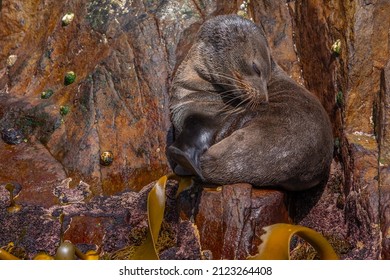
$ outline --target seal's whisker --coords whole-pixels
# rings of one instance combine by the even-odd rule
[[[246,103],[251,102],[251,98],[247,98],[243,99],[239,104],[238,103],[236,107],[240,107],[241,105]]]
[[[260,105],[260,101],[259,99],[255,99],[254,101],[253,99],[250,105],[250,109],[254,110]]]
[[[241,106],[243,103],[248,102],[248,99],[244,99],[238,104],[233,104],[230,102],[226,103],[225,106],[221,107],[220,112],[232,112],[236,110],[242,110],[246,109]]]
[[[243,81],[234,77],[235,76],[230,76],[225,74],[219,73],[213,73],[212,75],[219,77],[220,77],[231,80],[232,81],[236,82],[242,85],[247,86],[247,84]],[[218,84],[217,82],[216,84]]]
[[[232,104],[232,102],[231,101],[227,102],[225,106],[223,106],[220,110],[220,112],[226,112],[230,114],[237,113],[235,112],[241,111],[245,109],[242,105],[246,103],[250,102],[251,99],[248,97],[243,99],[237,104]]]
[[[239,92],[243,92],[243,89],[230,89],[232,90],[221,91],[217,93],[220,94],[228,93],[236,91]],[[201,90],[196,90],[196,92],[206,92],[214,94],[216,93],[214,91],[199,89]]]
[[[241,93],[243,92],[239,90],[233,90],[231,91],[227,91],[220,94],[224,96],[222,97],[227,97],[228,99],[227,103],[232,102],[238,100],[240,100],[246,95]]]
[[[229,90],[221,92],[221,94],[225,95],[228,94],[238,93],[242,93],[244,91],[241,89],[231,89],[233,90]]]
[[[244,89],[248,87],[248,85],[244,84],[240,84],[234,85],[227,83],[217,82],[219,83],[213,83],[213,85],[224,86],[226,86],[233,87],[233,86],[240,89]]]
[[[235,109],[237,107],[235,107],[230,104],[226,104],[220,108],[219,111],[220,112],[228,112]]]
[[[223,117],[224,122],[225,121],[227,117],[232,116],[232,115],[241,113],[245,111],[245,109],[241,107],[237,108],[236,108],[225,111],[220,111],[221,115],[225,115]]]
[[[250,102],[248,107],[250,108],[248,109],[254,110],[257,106],[257,102],[256,101],[252,101],[253,102]]]
[[[242,98],[242,96],[237,96],[233,98],[226,102],[227,104],[232,105],[235,107],[239,107],[243,104],[249,101],[250,101],[250,97]],[[236,100],[241,101],[237,104],[233,104],[234,101],[238,101]]]
[[[252,98],[248,104],[247,108],[251,109],[252,111],[257,105],[256,106],[257,100],[253,99]]]
[[[242,100],[243,96],[231,93],[231,94],[223,96],[228,98],[229,99],[224,101],[227,103],[232,103],[239,100]]]

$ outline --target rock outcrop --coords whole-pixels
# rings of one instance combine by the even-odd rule
[[[0,152],[0,225],[0,247],[17,240],[30,254],[43,250],[52,253],[56,245],[59,228],[55,220],[60,210],[68,213],[66,237],[80,244],[94,244],[106,252],[112,252],[131,242],[126,232],[138,227],[145,228],[145,209],[135,202],[147,193],[146,185],[170,171],[165,154],[167,139],[171,137],[168,104],[170,80],[178,63],[184,58],[198,29],[204,20],[218,14],[237,13],[242,1],[205,0],[169,1],[118,0],[60,1],[18,1],[2,0],[0,4]],[[319,97],[332,121],[335,140],[335,155],[329,182],[324,189],[292,194],[269,190],[256,190],[247,185],[224,186],[221,190],[201,188],[196,193],[183,193],[178,201],[180,217],[171,221],[175,232],[180,236],[180,231],[191,232],[190,220],[198,226],[202,249],[211,251],[214,258],[242,258],[255,252],[261,227],[270,223],[290,221],[311,227],[333,240],[346,244],[338,251],[344,259],[390,259],[390,145],[388,125],[390,103],[390,37],[390,3],[385,0],[368,1],[320,0],[271,1],[251,0],[248,6],[249,16],[264,28],[274,57],[285,71]],[[196,253],[183,254],[185,244],[191,244],[194,253],[199,251],[195,235],[193,240],[177,238],[175,246],[163,253],[164,258],[200,258]],[[9,201],[4,187],[8,182],[17,186],[16,202],[24,207],[17,215],[5,211]],[[100,156],[106,150],[113,154],[113,162],[107,165],[101,163]],[[26,224],[29,219],[37,226],[41,216],[47,222],[41,232]],[[72,70],[76,74],[74,83],[65,82],[65,75]],[[74,13],[74,18],[66,23],[61,20],[68,13]],[[338,39],[342,47],[336,51],[331,48]],[[100,208],[113,212],[105,216]]]

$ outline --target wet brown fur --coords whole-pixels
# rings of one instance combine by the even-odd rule
[[[195,157],[199,157],[199,166],[202,180],[217,184],[228,184],[244,182],[259,186],[273,186],[295,191],[307,189],[314,186],[327,179],[333,154],[333,138],[329,118],[318,99],[288,76],[272,59],[262,30],[251,22],[237,16],[220,16],[206,22],[199,32],[198,39],[179,68],[174,79],[171,94],[171,105],[172,121],[175,127],[177,140],[174,144],[194,156],[193,143],[202,147],[202,151],[195,150]],[[197,123],[198,130],[194,130],[194,135],[190,135],[191,127],[184,127],[186,134],[182,134],[184,121],[190,116],[202,115],[201,121]],[[207,134],[212,136],[203,141],[201,137]],[[259,69],[251,68],[254,61]],[[256,70],[260,70],[259,76]]]

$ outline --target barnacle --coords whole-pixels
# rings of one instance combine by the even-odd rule
[[[66,116],[69,112],[70,111],[70,107],[66,105],[65,106],[61,106],[60,109],[60,113],[62,116]]]
[[[65,14],[62,18],[62,25],[65,26],[69,25],[73,20],[75,15],[74,14],[74,13],[69,12]]]
[[[237,12],[237,16],[238,15],[251,20],[253,21],[250,17],[249,12],[248,5],[249,7],[250,1],[251,0],[244,0],[240,6]]]
[[[100,157],[100,161],[101,165],[106,166],[108,166],[112,164],[114,157],[112,152],[110,151],[105,151],[101,153]]]
[[[8,67],[12,67],[15,63],[17,59],[17,55],[10,55],[7,59],[7,65]]]
[[[333,44],[331,47],[332,52],[338,55],[340,54],[341,50],[341,40],[339,39],[337,39]]]
[[[76,79],[76,75],[73,71],[69,71],[65,74],[64,83],[65,85],[69,85],[73,83]]]
[[[53,95],[54,91],[50,89],[46,90],[41,93],[41,99],[47,99],[51,97]]]

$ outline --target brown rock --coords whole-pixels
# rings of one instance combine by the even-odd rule
[[[295,4],[294,17],[296,27],[295,34],[295,41],[298,54],[302,67],[302,73],[305,80],[305,86],[319,98],[327,111],[336,130],[336,124],[337,112],[335,109],[335,93],[344,89],[335,87],[334,80],[338,78],[335,75],[335,63],[331,62],[335,59],[330,49],[331,45],[339,37],[333,38],[334,35],[330,32],[329,28],[328,18],[332,8],[333,3],[324,3],[327,1],[301,1]],[[334,9],[334,16],[337,17],[338,9]]]
[[[381,236],[379,228],[379,204],[382,209],[386,209],[389,203],[388,199],[380,199],[381,179],[378,184],[378,148],[374,134],[374,125],[378,126],[375,131],[383,130],[378,121],[374,124],[378,107],[377,93],[380,85],[380,73],[389,57],[389,34],[390,18],[386,15],[390,14],[390,4],[386,1],[369,2],[317,1],[295,1],[296,40],[297,50],[302,64],[303,74],[307,87],[321,99],[330,116],[334,126],[334,135],[340,140],[341,148],[336,151],[344,166],[344,180],[343,185],[345,197],[345,215],[348,231],[346,238],[353,244],[354,251],[346,258],[378,258],[382,249],[377,245],[381,243]],[[330,47],[338,38],[341,42],[341,51],[339,55],[332,54]],[[385,143],[380,149],[387,147]],[[317,76],[321,72],[321,79]]]
[[[199,201],[195,222],[199,231],[202,250],[210,250],[214,259],[244,259],[251,254],[255,254],[258,246],[261,242],[259,237],[263,234],[262,228],[268,225],[280,222],[289,222],[287,210],[284,201],[285,197],[283,193],[275,190],[260,190],[252,188],[250,184],[237,184],[235,185],[228,185],[212,189],[204,189],[199,195]]]
[[[6,208],[9,204],[8,200],[0,199],[0,247],[4,246],[13,241],[16,246],[26,251],[29,259],[33,258],[38,252],[43,251],[53,256],[60,241],[61,226],[58,218],[60,214],[64,213],[64,220],[63,227],[65,231],[64,240],[68,240],[83,251],[92,250],[99,250],[100,255],[110,256],[115,252],[126,247],[138,245],[147,230],[147,220],[146,207],[147,195],[154,184],[150,184],[138,193],[127,191],[119,195],[105,196],[98,196],[85,200],[81,199],[80,192],[72,190],[66,192],[68,203],[52,206],[48,208],[32,205],[24,205],[18,213],[8,213]],[[195,229],[190,222],[179,220],[177,213],[172,211],[176,206],[176,200],[168,200],[167,205],[166,221],[177,237],[173,236],[173,245],[169,248],[165,248],[161,253],[161,259],[200,259],[200,248]],[[169,183],[167,187],[167,194],[176,189],[176,184]],[[7,195],[5,188],[0,188],[0,194],[1,198]],[[86,185],[75,187],[81,190],[86,190]],[[66,187],[62,186],[58,188],[65,192]],[[140,233],[135,240],[136,233]]]
[[[380,225],[382,236],[382,259],[390,259],[390,136],[389,125],[390,117],[390,113],[388,110],[390,106],[390,62],[388,62],[382,73],[380,97],[379,120],[379,125],[380,129],[378,137],[380,147],[379,150],[379,189],[380,209],[379,207],[380,215]]]
[[[222,255],[223,238],[224,234],[223,229],[223,210],[221,202],[222,197],[220,189],[212,190],[206,190],[200,194],[200,200],[198,206],[198,213],[193,219],[198,228],[201,246],[202,250],[211,250],[213,259],[220,259]]]
[[[169,78],[176,62],[176,54],[184,51],[177,49],[178,41],[188,41],[188,36],[182,31],[190,27],[195,32],[200,22],[211,14],[233,11],[235,4],[213,1],[165,2],[160,4],[138,0],[124,3],[91,1],[78,1],[58,4],[54,1],[45,2],[45,6],[37,2],[3,1],[0,39],[0,98],[3,106],[0,110],[0,128],[11,127],[23,130],[27,138],[36,137],[57,161],[61,163],[68,176],[75,182],[82,180],[90,184],[94,194],[112,194],[128,189],[138,190],[169,171],[165,155],[166,135],[169,127],[168,98]],[[111,166],[105,167],[99,164],[99,153],[109,150],[113,152],[114,160]],[[67,71],[74,71],[77,77],[75,83],[64,87],[64,76]],[[70,11],[76,15],[74,19],[67,27],[61,24],[62,15]],[[40,92],[51,88],[55,94],[47,100],[40,100]],[[70,107],[70,113],[62,118],[58,109],[65,104]],[[10,54],[17,57],[14,64],[8,68],[6,61]]]
[[[252,0],[250,6],[253,10],[253,20],[264,28],[272,54],[275,59],[282,68],[297,81],[302,84],[304,82],[301,71],[302,66],[296,52],[295,43],[293,39],[294,31],[293,13],[291,9],[294,9],[294,4],[289,4],[282,0],[272,1]]]
[[[75,244],[87,244],[100,245],[103,243],[103,239],[107,225],[108,220],[101,217],[76,216],[75,216],[71,218],[71,221],[69,226],[65,232],[64,236],[64,240],[71,240]]]
[[[344,212],[345,200],[345,196],[343,188],[343,170],[340,162],[333,161],[331,167],[331,174],[326,186],[314,188],[303,192],[289,193],[288,197],[289,213],[295,223],[305,226],[322,233],[325,237],[333,246],[337,254],[343,259],[353,257],[353,252],[348,233],[348,228],[344,221],[346,213]]]
[[[51,156],[44,146],[39,143],[23,143],[16,145],[8,145],[0,141],[1,158],[0,165],[1,174],[0,179],[0,187],[3,188],[6,183],[11,182],[21,185],[21,190],[15,200],[19,204],[24,205],[24,204],[48,207],[58,204],[59,201],[53,192],[54,188],[60,181],[66,179],[66,173],[60,164],[56,161]]]
[[[349,159],[349,163],[345,166],[346,178],[345,187],[346,197],[345,214],[349,232],[349,236],[356,242],[364,244],[364,246],[357,246],[355,258],[364,259],[375,258],[379,258],[380,248],[374,245],[380,243],[379,216],[378,209],[379,211],[378,166],[378,156],[377,143],[374,137],[369,135],[349,134],[346,138],[348,150],[343,150],[343,156]]]

